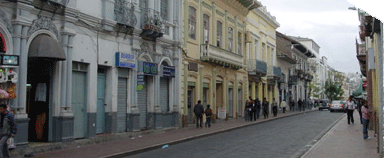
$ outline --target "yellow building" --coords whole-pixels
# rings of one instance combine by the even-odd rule
[[[181,110],[183,127],[188,123],[194,123],[194,117],[193,108],[200,99],[205,108],[207,104],[210,104],[214,114],[213,120],[217,118],[237,117],[243,113],[243,109],[240,105],[245,104],[245,99],[248,94],[247,88],[248,76],[246,69],[245,55],[245,49],[246,17],[250,11],[261,6],[261,4],[255,0],[184,0],[183,7],[184,32],[183,33],[183,76],[181,93],[182,95],[182,101]]]
[[[281,69],[276,66],[276,30],[280,25],[276,20],[274,16],[267,12],[266,7],[261,7],[251,11],[247,16],[246,37],[247,69],[249,76],[248,78],[249,82],[249,89],[250,95],[253,99],[258,98],[262,101],[265,97],[269,103],[272,103],[274,97],[278,102],[279,98],[278,93],[277,81],[281,79]]]

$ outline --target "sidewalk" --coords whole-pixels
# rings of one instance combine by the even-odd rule
[[[100,143],[93,143],[89,145],[83,145],[84,143],[77,144],[79,143],[72,142],[72,146],[70,147],[69,143],[60,147],[55,147],[60,150],[56,150],[39,147],[30,147],[29,151],[33,151],[35,157],[68,158],[70,157],[75,158],[79,157],[83,158],[110,157],[118,157],[135,154],[146,151],[160,148],[165,144],[171,145],[195,139],[211,135],[244,127],[281,118],[292,116],[313,111],[317,111],[317,107],[313,109],[299,112],[300,111],[282,113],[278,113],[277,117],[270,116],[268,119],[263,119],[261,115],[257,121],[246,121],[242,118],[238,119],[218,120],[218,123],[213,123],[211,128],[204,128],[189,127],[178,129],[150,131],[148,134],[140,132],[140,135],[135,135],[135,132],[131,132],[122,134],[120,139],[110,138],[114,140]],[[27,150],[18,150],[17,154],[15,150],[13,155],[18,155],[19,157],[23,157]],[[91,139],[85,139],[84,142],[92,142]],[[51,143],[47,143],[46,146],[50,146]],[[61,144],[60,142],[55,144]]]
[[[370,140],[364,140],[362,131],[363,127],[360,123],[359,116],[357,110],[354,113],[354,124],[348,125],[347,120],[347,114],[317,142],[308,152],[304,154],[301,158],[312,158],[316,157],[321,158],[332,158],[330,157],[339,158],[347,158],[351,157],[360,158],[376,158],[380,157],[377,151],[377,140],[374,136],[374,131],[368,130],[368,133],[371,138]]]

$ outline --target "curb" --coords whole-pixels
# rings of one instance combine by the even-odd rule
[[[301,158],[309,152],[315,145],[319,143],[321,139],[325,137],[327,133],[333,129],[339,121],[340,121],[347,115],[343,115],[335,121],[330,125],[314,138],[312,139],[314,140],[309,142],[297,152],[293,154],[290,158]]]
[[[309,111],[301,112],[284,116],[278,117],[274,117],[270,119],[266,120],[263,120],[259,122],[255,122],[242,125],[238,126],[211,132],[201,134],[180,139],[164,143],[152,145],[152,146],[145,147],[129,151],[121,152],[101,157],[104,158],[118,158],[122,157],[129,156],[145,152],[161,148],[164,145],[173,145],[189,141],[196,139],[214,135],[242,128],[250,126],[275,120],[288,117],[306,113],[318,111],[319,110],[313,110]]]

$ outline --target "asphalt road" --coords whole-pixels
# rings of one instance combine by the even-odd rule
[[[263,157],[283,158],[292,157],[301,153],[301,150],[305,150],[313,141],[321,135],[345,113],[331,113],[328,111],[316,111],[308,113],[293,116],[275,120],[235,130],[206,137],[178,144],[170,146],[167,148],[154,150],[130,156],[128,157],[137,158],[199,158],[201,157],[216,158]]]

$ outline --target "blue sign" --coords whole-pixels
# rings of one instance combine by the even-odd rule
[[[116,67],[134,68],[135,68],[135,56],[132,54],[123,53],[119,52],[116,52],[115,56],[116,62]]]
[[[175,67],[171,66],[161,66],[163,67],[162,70],[162,76],[165,77],[175,77]]]

